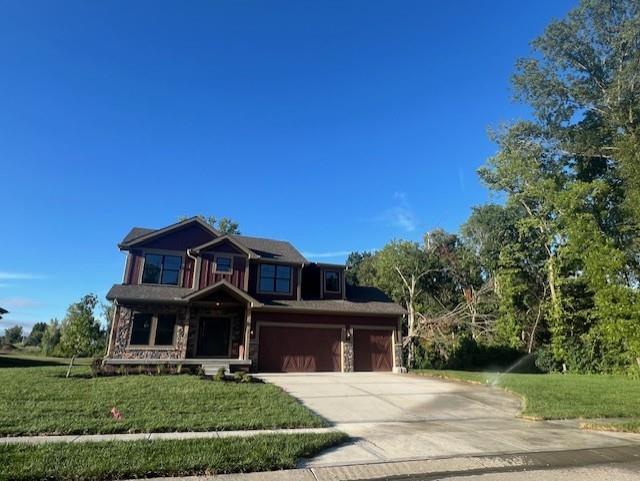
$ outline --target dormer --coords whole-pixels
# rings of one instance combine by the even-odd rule
[[[312,263],[303,267],[302,275],[302,299],[345,299],[345,266],[338,264]]]

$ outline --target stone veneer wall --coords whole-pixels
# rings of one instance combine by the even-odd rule
[[[394,344],[394,366],[396,371],[401,371],[403,367],[403,360],[402,356],[403,350],[403,346],[401,342]]]
[[[127,306],[119,305],[118,310],[115,328],[115,339],[112,350],[109,357],[115,359],[143,360],[146,359],[163,359],[172,360],[185,358],[187,342],[186,337],[188,323],[186,309],[165,306],[161,305]],[[166,313],[177,313],[177,320],[175,338],[175,342],[173,346],[165,347],[167,346],[157,347],[152,346],[146,347],[129,347],[129,340],[131,333],[133,315],[135,311],[142,312],[152,312],[157,314]]]
[[[343,372],[354,372],[354,358],[353,335],[353,328],[349,327],[349,328],[342,331],[346,334],[343,337]]]

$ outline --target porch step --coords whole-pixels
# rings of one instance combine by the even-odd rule
[[[228,374],[230,373],[230,363],[228,360],[224,360],[208,360],[201,364],[203,369],[206,376],[211,376],[215,375],[220,368],[225,368],[225,373]]]

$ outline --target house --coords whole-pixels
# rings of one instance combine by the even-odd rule
[[[398,371],[401,367],[401,320],[406,311],[375,288],[349,286],[345,283],[345,266],[309,262],[290,242],[220,233],[199,218],[194,217],[160,229],[133,228],[118,246],[127,254],[122,284],[113,285],[106,297],[116,303],[105,363],[117,365],[132,364],[199,364],[204,366],[223,365],[232,369],[247,369],[264,372],[359,371]]]

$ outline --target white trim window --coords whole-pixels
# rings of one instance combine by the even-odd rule
[[[223,274],[231,274],[233,271],[233,260],[232,256],[228,256],[216,255],[215,258],[215,272]]]
[[[267,264],[260,264],[258,284],[258,292],[264,293],[287,294],[291,294],[292,280],[292,267],[287,265]]]
[[[142,275],[142,283],[156,284],[179,285],[180,271],[182,264],[182,256],[155,254],[147,253],[145,256],[144,267]]]
[[[331,293],[341,293],[340,271],[336,270],[324,270],[324,292]]]

